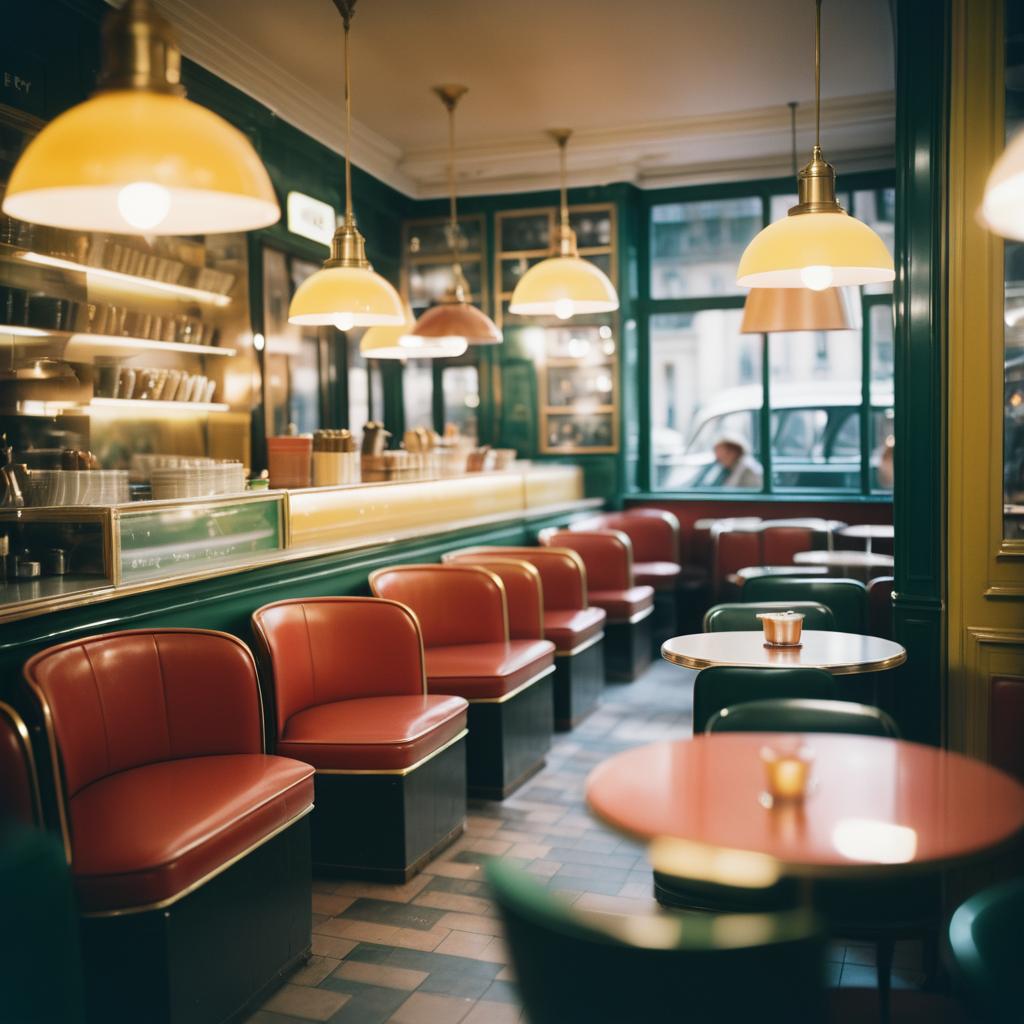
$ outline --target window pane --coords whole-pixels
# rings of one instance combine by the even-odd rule
[[[691,314],[661,314],[650,319],[651,359],[651,407],[653,474],[655,488],[673,490],[697,487],[739,487],[761,490],[762,472],[758,459],[760,434],[762,337],[739,334],[742,310],[709,310]],[[722,440],[733,443],[720,446]]]
[[[402,381],[405,429],[410,430],[422,426],[433,430],[433,377],[432,360],[410,360],[404,367]]]
[[[762,202],[757,196],[733,199],[655,205],[651,211],[651,298],[660,299],[739,294],[743,291],[735,283],[737,265],[746,246],[762,227]]]
[[[893,449],[894,443],[893,376],[894,370],[893,307],[887,303],[871,306],[868,315],[871,358],[871,419],[870,432],[872,448],[870,456],[871,482],[872,489],[889,492],[893,490]]]
[[[476,366],[446,366],[442,372],[442,379],[444,398],[444,417],[446,433],[448,424],[453,424],[458,427],[460,434],[476,443],[478,436],[478,412],[480,403],[479,388],[479,374]]]
[[[772,478],[774,488],[859,489],[861,465],[860,415],[862,346],[860,329],[847,331],[782,333],[769,336],[769,399],[772,409]]]
[[[895,191],[892,187],[884,189],[855,191],[852,196],[852,214],[858,219],[869,225],[884,241],[891,255],[895,252],[894,242],[895,236]],[[892,282],[864,286],[865,293],[888,293],[892,291]]]

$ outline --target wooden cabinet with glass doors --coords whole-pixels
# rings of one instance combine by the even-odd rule
[[[550,244],[559,210],[551,207],[499,212],[496,216],[495,293],[498,298],[497,321],[507,335],[519,334],[523,349],[531,352],[537,367],[539,451],[543,454],[600,454],[618,452],[620,395],[618,367],[619,319],[617,313],[575,317],[570,320],[515,316],[508,312],[509,301],[518,281],[529,268],[551,255]],[[570,224],[576,233],[580,256],[594,263],[617,285],[616,209],[611,203],[570,206]]]

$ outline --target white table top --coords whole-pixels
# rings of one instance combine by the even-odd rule
[[[854,524],[839,530],[838,533],[844,536],[859,538],[894,539],[894,526],[890,524]]]
[[[894,566],[894,557],[886,554],[861,551],[833,550],[812,550],[797,552],[793,556],[794,563],[798,565],[820,565],[839,568],[890,568]]]
[[[699,669],[715,666],[732,666],[757,668],[810,667],[825,669],[835,675],[867,673],[895,668],[906,660],[906,651],[899,643],[876,637],[830,631],[803,630],[801,647],[765,647],[763,630],[751,631],[729,631],[693,634],[670,638],[661,647],[662,658],[686,668]]]

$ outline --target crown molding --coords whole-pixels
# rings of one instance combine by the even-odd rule
[[[783,105],[574,132],[569,154],[571,186],[599,185],[626,181],[648,188],[790,174],[789,110]],[[341,114],[319,94],[205,13],[199,0],[154,0],[174,24],[184,55],[272,110],[277,116],[340,154],[345,149]],[[462,195],[524,192],[558,187],[556,150],[540,131],[534,136],[490,140],[457,148],[458,190]],[[895,95],[890,91],[822,101],[821,126],[827,156],[844,171],[892,166],[894,155]],[[446,150],[442,145],[403,152],[400,146],[354,118],[351,159],[356,165],[411,198],[432,198],[447,195]],[[808,153],[814,118],[813,102],[803,102],[797,113],[799,153]]]
[[[205,13],[199,3],[188,0],[155,0],[156,5],[172,22],[184,55],[267,107],[283,120],[340,154],[344,152],[343,115],[326,103],[323,96],[305,85],[286,69],[268,61],[264,55]],[[353,117],[351,160],[358,166],[383,182],[410,196],[416,195],[417,183],[400,171],[401,148]]]

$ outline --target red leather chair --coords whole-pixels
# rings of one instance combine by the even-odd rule
[[[280,601],[260,608],[252,615],[254,632],[271,671],[277,752],[309,763],[316,768],[316,807],[312,819],[313,864],[364,877],[403,882],[463,831],[466,805],[465,747],[467,704],[461,697],[427,694],[422,640],[415,614],[396,602],[363,597],[326,597]]]
[[[651,617],[654,611],[655,591],[650,585],[637,585],[633,577],[632,546],[628,537],[619,531],[598,531],[546,530],[539,535],[542,546],[572,549],[580,556],[586,568],[589,602],[607,612],[605,656],[606,679],[630,682],[650,664],[652,643]]]
[[[604,687],[603,643],[606,614],[603,609],[588,605],[585,566],[577,552],[567,549],[515,547],[475,547],[447,553],[442,561],[478,565],[500,574],[501,564],[512,560],[530,565],[539,574],[542,594],[543,636],[555,645],[555,674],[553,678],[554,727],[560,730],[570,729],[597,706]],[[515,605],[508,579],[503,577],[510,599],[510,623],[515,637]]]
[[[44,832],[39,783],[28,729],[20,714],[8,703],[0,701],[0,890],[3,894],[4,955],[0,959],[0,999],[4,1020],[80,1024],[85,1018],[78,920],[68,868],[60,841],[51,833]]]
[[[761,529],[761,539],[763,564],[767,566],[785,566],[794,565],[794,555],[799,552],[810,550],[814,545],[814,532],[809,526],[793,524],[776,524],[769,520],[763,523]]]
[[[369,578],[374,595],[401,602],[411,608],[419,620],[424,642],[428,692],[464,697],[469,702],[467,758],[468,791],[471,795],[502,799],[543,766],[552,731],[551,675],[554,671],[554,644],[542,639],[514,639],[510,636],[507,591],[498,575],[475,566],[452,564],[444,565],[410,565],[376,570]]]
[[[743,523],[734,524],[724,521],[712,528],[712,541],[714,548],[714,561],[713,584],[716,600],[720,601],[738,598],[738,571],[743,568],[764,565],[765,561],[762,552],[762,536],[760,523],[755,525]]]
[[[651,624],[657,651],[664,640],[682,631],[684,587],[690,591],[686,596],[695,601],[700,588],[707,582],[706,573],[695,571],[695,567],[682,565],[680,550],[680,527],[678,519],[671,513],[657,508],[637,507],[620,512],[604,513],[573,524],[569,529],[586,531],[604,529],[617,530],[629,537],[633,550],[633,571],[635,584],[652,586],[655,591],[655,613]],[[689,609],[688,619],[693,619],[693,610]]]
[[[54,764],[60,827],[81,910],[87,998],[92,1019],[137,1020],[176,1022],[222,1021],[257,999],[291,967],[308,956],[311,942],[311,878],[308,819],[313,799],[313,768],[295,760],[265,754],[260,697],[255,664],[248,648],[233,636],[201,629],[125,631],[73,641],[42,651],[27,662],[23,672],[45,723]]]

